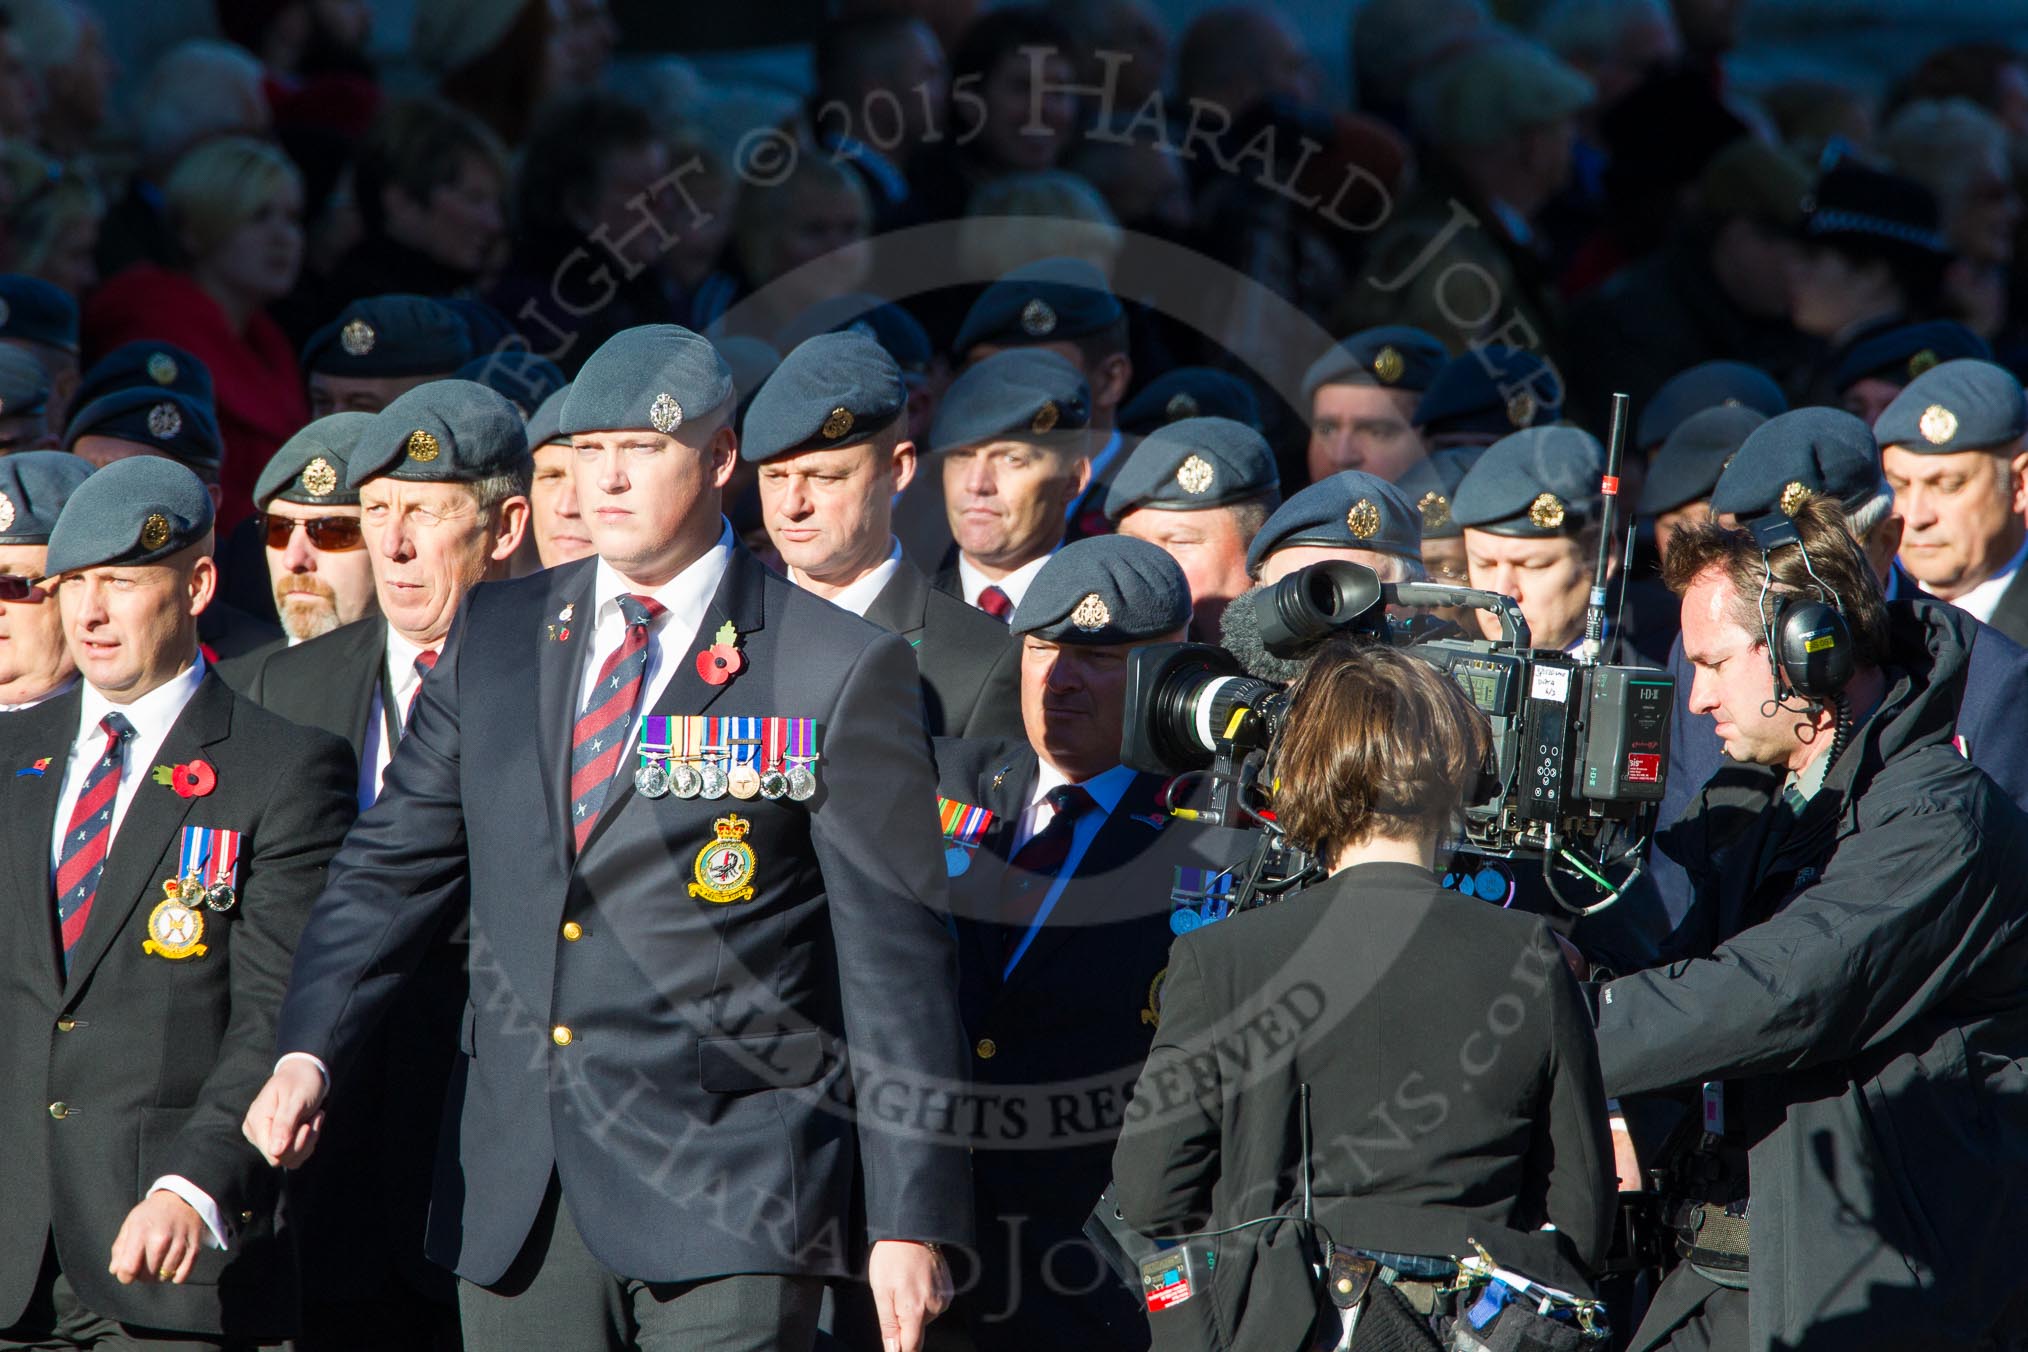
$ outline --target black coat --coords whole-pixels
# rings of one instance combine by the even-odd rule
[[[1889,692],[1793,823],[1772,809],[1783,783],[1777,768],[1730,765],[1711,781],[1683,830],[1702,833],[1691,859],[1702,928],[1718,940],[1707,952],[1603,986],[1596,1015],[1605,1088],[1620,1096],[1726,1082],[1728,1142],[1746,1149],[1750,1173],[1751,1341],[1753,1352],[1824,1345],[1848,1349],[1968,1349],[1996,1330],[2021,1336],[2020,1309],[2028,1290],[2018,1259],[2019,1220],[2028,1204],[2028,914],[2020,884],[2028,874],[2028,819],[1986,776],[1952,747],[1974,622],[1946,605],[1897,603]]]
[[[1024,736],[1019,700],[1019,651],[1006,625],[932,585],[922,571],[904,557],[897,571],[864,613],[866,619],[908,640],[915,653],[931,735],[973,738],[1018,738]]]
[[[300,644],[269,651],[250,678],[246,692],[259,703],[294,722],[324,729],[348,740],[358,760],[365,756],[375,694],[381,690],[385,663],[387,622],[377,614],[355,621]]]
[[[2003,592],[1988,624],[2016,644],[2028,645],[2028,568],[2019,569]]]
[[[980,1115],[971,1123],[982,1275],[960,1305],[981,1352],[1048,1347],[1064,1352],[1145,1346],[1148,1334],[1137,1299],[1104,1269],[1081,1232],[1111,1175],[1113,1144],[1161,1012],[1172,932],[1168,921],[1177,866],[1228,868],[1238,864],[1252,843],[1239,833],[1204,829],[1166,818],[1158,801],[1164,779],[1137,774],[1092,841],[1056,905],[1009,977],[1003,977],[1009,930],[995,919],[1016,829],[1037,785],[1038,760],[1027,744],[942,740],[937,743],[940,794],[996,814],[990,832],[951,887],[961,956],[961,1000]]]
[[[199,616],[198,634],[213,668],[225,682],[236,690],[245,693],[256,671],[269,654],[283,646],[283,636],[279,626],[222,603],[216,601]]]
[[[8,769],[4,887],[14,935],[0,988],[0,1116],[9,1145],[0,1155],[0,1328],[19,1320],[36,1284],[47,1236],[54,1232],[58,1261],[85,1307],[100,1315],[151,1328],[269,1341],[295,1328],[296,1284],[292,1233],[278,1218],[282,1179],[240,1135],[241,1118],[273,1067],[276,1020],[298,935],[354,811],[352,760],[338,740],[285,722],[236,695],[208,673],[157,753],[165,765],[202,758],[217,772],[212,793],[187,799],[144,778],[119,826],[66,980],[58,960],[47,862],[65,759],[77,732],[81,689],[0,721],[0,764]],[[106,1272],[113,1239],[144,1187],[165,1174],[182,1175],[208,1194],[237,1233],[228,1252],[204,1249],[186,1285],[120,1285]],[[242,835],[237,906],[225,913],[204,912],[203,953],[173,961],[143,951],[150,915],[178,868],[182,827],[237,829]],[[36,777],[11,772],[46,756],[51,771]]]

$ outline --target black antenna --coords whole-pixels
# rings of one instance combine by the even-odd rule
[[[1585,625],[1585,648],[1595,663],[1603,655],[1609,569],[1614,539],[1614,522],[1627,429],[1626,425],[1630,399],[1624,392],[1612,395],[1612,406],[1605,475],[1601,483],[1602,503],[1599,526],[1600,534],[1594,577],[1589,595]]]

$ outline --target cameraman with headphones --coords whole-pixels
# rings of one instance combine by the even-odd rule
[[[1778,494],[1780,509],[1735,531],[1710,522],[1678,532],[1666,560],[1666,582],[1682,598],[1683,650],[1695,673],[1688,708],[1712,716],[1729,758],[1677,829],[1689,834],[1696,911],[1715,942],[1673,964],[1615,979],[1596,990],[1597,1039],[1608,1094],[1681,1094],[1690,1116],[1660,1160],[1667,1219],[1683,1260],[1658,1291],[1631,1349],[1960,1349],[2016,1347],[2028,1306],[2028,1276],[2018,1259],[2020,1219],[2028,1205],[2028,820],[1951,742],[1974,623],[1960,611],[1925,601],[1888,611],[1877,576],[1848,530],[1839,503],[1796,484]]]

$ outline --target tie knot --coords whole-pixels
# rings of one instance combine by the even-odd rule
[[[108,737],[108,749],[130,738],[135,734],[135,730],[127,717],[118,712],[110,712],[101,719],[99,725]]]
[[[988,586],[980,592],[977,605],[978,609],[995,618],[1005,621],[1009,619],[1014,608],[1012,601],[1005,591],[996,586]]]
[[[1078,785],[1064,784],[1050,789],[1044,797],[1055,813],[1066,818],[1075,818],[1096,805],[1087,790]]]
[[[425,675],[432,670],[438,659],[438,653],[433,650],[425,650],[418,653],[414,660],[415,669],[419,675]]]
[[[645,626],[664,612],[664,607],[652,597],[622,593],[617,598],[617,603],[625,623],[631,628]]]

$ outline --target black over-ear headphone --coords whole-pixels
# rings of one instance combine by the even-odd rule
[[[1750,523],[1750,530],[1761,552],[1764,574],[1758,603],[1778,704],[1791,695],[1814,704],[1828,703],[1839,695],[1855,674],[1853,640],[1838,595],[1816,574],[1794,522],[1784,514],[1771,513]],[[1791,543],[1798,547],[1819,599],[1773,594],[1771,552]]]

